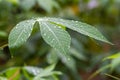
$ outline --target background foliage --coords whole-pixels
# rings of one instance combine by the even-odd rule
[[[104,74],[106,73],[115,77],[120,78],[120,58],[119,54],[120,49],[120,36],[117,34],[120,34],[120,22],[119,24],[120,18],[120,1],[118,0],[43,0],[0,0],[0,67],[1,75],[0,79],[7,80],[4,78],[8,78],[10,80],[14,76],[14,80],[23,79],[21,80],[33,79],[34,76],[38,77],[32,73],[35,73],[28,70],[35,70],[39,68],[43,70],[45,72],[43,68],[52,64],[56,64],[56,68],[55,65],[51,68],[49,68],[51,72],[47,72],[49,76],[41,77],[39,78],[44,78],[40,80],[54,80],[52,79],[59,80],[87,80],[89,77],[94,80],[100,80],[115,79],[112,77]],[[94,40],[90,38],[77,33],[67,28],[67,30],[71,36],[72,40],[70,52],[69,52],[71,56],[71,60],[69,61],[64,61],[65,57],[61,55],[58,56],[59,53],[55,52],[49,45],[45,43],[41,36],[39,30],[38,32],[37,24],[34,26],[36,26],[29,39],[25,44],[16,51],[12,58],[11,57],[9,50],[7,46],[8,42],[8,36],[12,28],[19,22],[23,20],[35,18],[36,17],[60,17],[60,18],[76,20],[82,21],[87,23],[93,25],[101,31],[114,45],[111,45],[97,41]],[[107,57],[113,54],[118,54],[117,56]],[[54,73],[54,69],[56,71],[62,71],[60,72]],[[99,70],[95,74],[93,73],[97,70]],[[60,76],[56,76],[56,74],[58,75]]]

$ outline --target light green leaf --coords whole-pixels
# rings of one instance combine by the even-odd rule
[[[103,60],[110,59],[120,58],[120,52],[117,53],[112,55],[104,58]]]
[[[0,77],[0,80],[8,80],[8,79],[4,77]]]
[[[39,21],[40,26],[41,34],[43,38],[46,42],[47,43],[55,49],[66,56],[67,57],[69,56],[67,56],[70,46],[71,39],[69,34],[67,33],[68,32],[62,29],[61,30],[61,26],[60,28],[59,26],[46,21],[42,22],[44,21]]]
[[[30,36],[33,29],[33,26],[35,22],[34,20],[25,20],[27,21],[23,21],[17,24],[16,27],[13,28],[9,35],[9,47],[10,49],[18,47],[22,45],[23,44],[25,43],[23,42],[27,42],[26,41],[29,37]]]
[[[25,67],[23,67],[23,70],[25,70],[29,73],[35,76],[39,74],[41,72],[43,72],[43,69],[41,68],[29,66]]]
[[[54,70],[55,66],[55,64],[53,64],[45,68],[46,71],[50,71]]]
[[[110,44],[113,44],[109,42],[97,29],[90,25],[82,22],[70,20],[61,19],[55,18],[47,18],[47,20],[48,20],[55,23],[66,26],[66,27],[76,31],[87,36],[94,38],[94,39],[102,41]]]
[[[112,70],[113,70],[118,66],[120,65],[120,58],[116,58],[112,60],[111,65]]]

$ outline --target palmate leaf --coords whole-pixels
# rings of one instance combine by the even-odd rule
[[[70,44],[71,40],[70,35],[61,27],[66,27],[76,31],[80,33],[88,36],[93,38],[104,42],[112,44],[97,30],[97,29],[85,23],[79,22],[77,21],[67,20],[56,18],[36,18],[38,19],[34,19],[23,21],[17,24],[15,28],[14,27],[10,33],[9,38],[9,47],[11,51],[13,47],[14,48],[15,48],[20,46],[25,43],[28,38],[29,38],[34,26],[35,22],[38,22],[40,26],[40,28],[41,34],[46,43],[48,43],[48,44],[59,52],[63,54],[67,57],[69,56],[67,54],[70,47]]]

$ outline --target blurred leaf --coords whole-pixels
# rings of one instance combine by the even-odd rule
[[[70,49],[70,53],[77,58],[81,60],[86,60],[85,56],[81,53],[77,51],[77,50],[72,47]]]
[[[29,66],[25,67],[23,67],[23,70],[25,70],[29,73],[35,76],[39,74],[39,73],[43,71],[43,69],[41,68]]]
[[[6,0],[14,4],[18,4],[20,2],[17,0]]]
[[[120,58],[120,52],[116,53],[110,56],[104,58],[103,60],[110,59]]]
[[[55,69],[55,64],[52,65],[46,68],[42,71],[36,76],[35,76],[34,80],[38,80],[43,77],[47,77],[53,75],[61,75],[62,73],[58,71],[53,71],[54,67]]]
[[[59,7],[55,0],[37,0],[40,7],[41,7],[49,13],[51,13],[52,12],[53,8],[58,8]]]
[[[58,56],[62,62],[62,64],[63,62],[65,66],[66,65],[71,71],[76,72],[76,63],[74,59],[69,55],[70,56],[69,60],[66,60],[66,57],[61,54],[62,53],[56,52],[58,55]]]
[[[20,46],[25,42],[26,42],[26,41],[29,37],[30,36],[33,29],[33,26],[35,22],[34,20],[25,20],[27,21],[23,21],[16,25],[12,30],[9,35],[9,45],[10,49],[16,48]]]
[[[79,51],[84,53],[83,50],[84,50],[83,45],[79,40],[80,39],[76,38],[72,37],[71,43],[74,48]],[[79,37],[79,36],[78,35],[78,37]]]
[[[112,78],[116,80],[120,80],[120,78],[114,76],[109,74],[105,73],[105,75]]]
[[[111,64],[111,68],[114,69],[118,66],[120,65],[120,58],[116,58],[112,60]]]
[[[0,31],[0,38],[3,37],[7,37],[7,33],[3,31]]]
[[[0,77],[0,80],[8,80],[8,79],[4,77]]]
[[[28,10],[29,10],[35,5],[36,1],[37,0],[19,0],[20,5],[23,9]]]
[[[43,38],[46,42],[47,43],[55,49],[59,51],[61,53],[65,55],[65,57],[68,57],[68,54],[67,54],[69,50],[70,44],[71,39],[68,33],[66,33],[68,32],[62,29],[60,29],[62,28],[54,24],[52,24],[46,21],[47,22],[41,22],[43,21],[40,22],[39,20],[40,26],[41,34]]]
[[[111,65],[107,65],[103,67],[102,67],[93,73],[88,79],[89,80],[91,80],[101,72],[109,68],[110,68]]]
[[[47,55],[47,61],[49,64],[53,64],[58,62],[58,57],[55,50],[51,49],[51,50]]]
[[[45,68],[46,71],[51,71],[55,68],[55,64],[53,64]]]

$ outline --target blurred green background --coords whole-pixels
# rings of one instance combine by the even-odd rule
[[[0,0],[0,70],[1,72],[9,68],[19,66],[30,66],[45,67],[51,64],[55,63],[56,65],[55,70],[60,71],[64,74],[58,76],[58,80],[88,80],[88,79],[96,70],[100,69],[105,66],[110,64],[115,67],[114,68],[114,69],[109,68],[104,70],[99,73],[100,74],[96,76],[91,80],[114,80],[114,79],[110,77],[105,75],[104,73],[107,73],[116,77],[120,78],[120,59],[107,60],[103,61],[102,62],[103,58],[116,53],[120,51],[120,0]],[[59,57],[59,56],[49,45],[45,43],[37,29],[35,29],[33,33],[27,42],[14,54],[12,59],[10,54],[9,49],[7,46],[8,42],[8,37],[9,33],[14,26],[19,22],[28,19],[36,18],[37,17],[54,17],[81,21],[90,24],[94,26],[110,41],[115,45],[111,45],[94,40],[90,38],[77,33],[68,29],[67,30],[70,34],[72,38],[71,47],[70,51],[69,52],[71,55],[71,60],[69,61],[64,61],[65,56]],[[25,79],[21,79],[19,80],[23,80]],[[30,79],[26,79],[24,80],[28,80]]]

